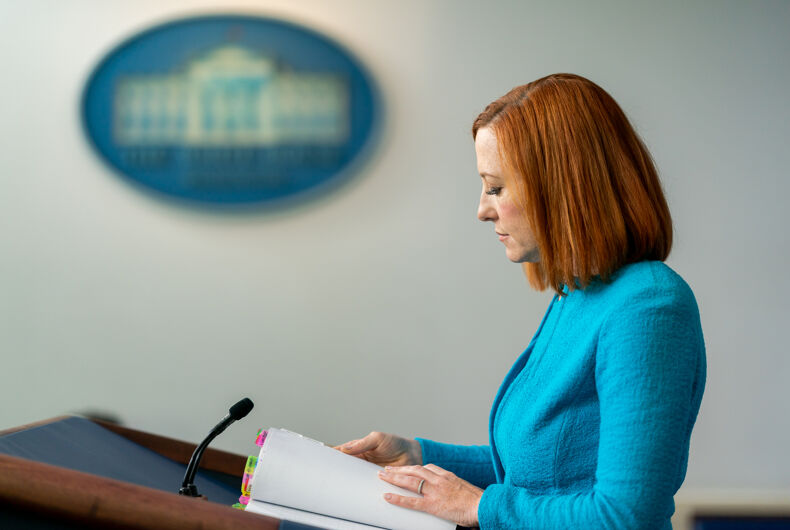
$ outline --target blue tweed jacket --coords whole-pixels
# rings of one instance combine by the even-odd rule
[[[706,372],[705,349],[696,300],[688,285],[664,263],[646,261],[621,267],[608,283],[594,282],[583,290],[579,289],[554,297],[532,341],[507,374],[494,400],[489,423],[490,446],[458,446],[420,439],[425,464],[434,463],[485,489],[478,510],[480,528],[524,529],[671,528],[670,517],[674,510],[673,496],[683,482],[687,466],[690,436],[702,399]]]

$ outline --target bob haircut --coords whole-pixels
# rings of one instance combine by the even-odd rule
[[[515,88],[487,106],[474,122],[472,130],[473,139],[481,128],[489,127],[497,139],[506,183],[512,187],[517,204],[522,208],[534,233],[540,254],[540,262],[522,264],[532,288],[542,291],[551,286],[561,296],[563,287],[584,289],[594,278],[606,282],[621,265],[644,260],[666,260],[672,246],[672,223],[670,214],[652,158],[619,106],[607,92],[586,78],[571,74],[554,74]]]

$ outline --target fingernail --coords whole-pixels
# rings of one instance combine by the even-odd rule
[[[384,471],[380,471],[379,474],[380,477],[385,477],[389,475],[388,473]]]
[[[392,466],[385,466],[385,470],[389,470],[392,469]]]
[[[387,500],[391,500],[392,498],[392,494],[388,493],[384,495],[384,498]]]

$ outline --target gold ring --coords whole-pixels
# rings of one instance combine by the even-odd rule
[[[419,484],[417,491],[418,494],[422,494],[422,489],[425,481],[426,480],[422,479]]]

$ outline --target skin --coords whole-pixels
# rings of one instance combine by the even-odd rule
[[[473,527],[478,525],[477,510],[483,490],[460,478],[450,472],[432,464],[422,466],[422,454],[419,442],[380,432],[373,432],[365,437],[336,447],[340,451],[386,467],[379,472],[379,477],[385,481],[415,493],[418,492],[420,481],[424,480],[421,497],[408,497],[395,494],[385,494],[384,499],[391,504],[429,513],[464,526]]]
[[[477,215],[482,222],[491,221],[494,225],[495,231],[505,246],[507,258],[516,263],[528,262],[535,263],[540,260],[538,245],[522,208],[516,204],[511,190],[508,186],[499,152],[497,140],[491,128],[485,127],[478,130],[475,142],[475,147],[478,168],[483,184]]]
[[[361,439],[353,440],[334,448],[381,466],[402,466],[423,464],[421,445],[415,440],[409,440],[390,434],[378,432],[373,432]]]
[[[380,432],[373,432],[363,438],[335,447],[343,452],[386,467],[379,472],[379,477],[386,482],[416,493],[422,480],[424,481],[420,497],[408,497],[387,493],[384,498],[391,504],[432,514],[460,525],[470,527],[478,526],[477,512],[483,490],[460,478],[448,471],[432,464],[423,466],[422,452],[419,442]],[[492,222],[499,238],[505,246],[506,256],[513,262],[538,262],[540,257],[536,240],[522,209],[515,202],[511,190],[508,186],[508,175],[504,174],[496,137],[491,129],[485,127],[478,130],[475,142],[477,165],[483,184],[477,215],[479,220]]]

